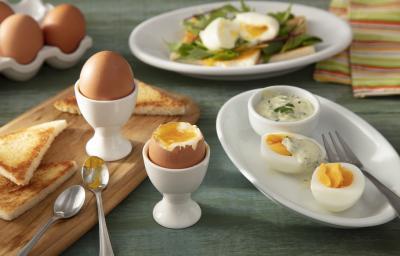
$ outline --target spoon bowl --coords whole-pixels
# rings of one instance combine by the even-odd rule
[[[83,183],[85,187],[92,191],[100,191],[106,188],[109,181],[109,172],[104,160],[100,158],[95,156],[91,156],[85,160],[84,164],[83,164],[81,172]]]
[[[57,198],[54,204],[54,214],[56,215],[60,215],[61,218],[68,218],[72,217],[78,213],[82,207],[85,201],[85,191],[83,187],[79,185],[75,185],[70,187],[66,190],[61,193]]]

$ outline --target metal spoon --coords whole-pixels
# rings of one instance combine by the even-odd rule
[[[85,191],[83,187],[79,185],[74,185],[63,191],[57,198],[54,204],[54,214],[45,225],[42,226],[28,243],[21,250],[18,254],[18,256],[25,256],[27,255],[49,227],[58,220],[72,217],[78,213],[82,207],[84,203],[85,199]]]
[[[99,223],[99,235],[100,245],[99,256],[114,256],[111,243],[105,220],[103,207],[101,194],[102,190],[106,188],[109,180],[109,172],[104,160],[98,157],[92,156],[85,160],[84,164],[83,164],[81,173],[84,185],[88,189],[94,193],[96,198],[97,204]]]

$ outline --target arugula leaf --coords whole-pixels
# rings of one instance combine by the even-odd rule
[[[189,44],[185,43],[183,43],[173,46],[172,51],[178,54],[180,59],[203,59],[208,57],[211,55],[207,50],[206,48],[200,46],[193,43]]]
[[[229,4],[202,14],[198,14],[184,20],[183,23],[184,27],[189,31],[196,35],[198,35],[200,31],[204,29],[215,19],[220,17],[224,18],[228,18],[239,12],[239,10],[235,7]]]
[[[202,44],[200,40],[197,40],[191,43],[169,43],[168,46],[171,51],[177,54],[179,59],[183,59],[200,60],[207,58],[211,58],[217,60],[230,60],[235,58],[241,54],[237,51],[228,49],[215,52],[210,51]]]
[[[273,41],[275,42],[270,42],[266,48],[265,46],[262,50],[262,58],[264,63],[265,63],[269,62],[269,60],[273,54],[280,52],[284,44],[280,41]]]
[[[230,60],[235,58],[239,56],[239,52],[237,52],[233,50],[222,50],[212,55],[211,58],[212,58],[216,60]]]
[[[280,25],[282,25],[288,21],[290,19],[294,17],[294,16],[291,12],[292,5],[289,5],[289,6],[286,10],[282,12],[271,13],[267,14],[273,17],[278,21]]]
[[[296,27],[296,25],[288,24],[285,24],[281,25],[278,33],[278,37],[288,36]]]
[[[251,8],[246,4],[244,0],[240,0],[241,10],[243,12],[247,12],[251,11]]]
[[[281,52],[286,52],[293,49],[297,48],[301,46],[306,46],[315,44],[321,42],[322,40],[318,37],[305,34],[301,34],[301,35],[290,37],[283,46],[281,50]]]

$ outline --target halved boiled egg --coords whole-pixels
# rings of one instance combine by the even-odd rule
[[[279,31],[279,24],[277,20],[271,16],[266,15],[254,12],[247,12],[245,13],[238,13],[236,16],[234,21],[239,24],[240,28],[240,37],[245,40],[252,43],[257,43],[263,41],[270,40],[276,37]]]
[[[211,50],[231,49],[235,47],[236,42],[239,36],[239,28],[238,24],[230,20],[223,18],[217,18],[210,23],[204,30],[199,33],[200,38],[205,47]]]
[[[315,169],[311,181],[311,192],[318,203],[326,209],[333,212],[337,212],[345,210],[354,205],[361,196],[365,187],[365,178],[360,169],[353,165],[348,163],[324,163]]]
[[[325,149],[315,140],[299,134],[289,133],[268,133],[261,137],[261,154],[269,167],[278,171],[291,174],[309,171],[310,172],[314,170],[319,164],[325,160],[326,156]]]
[[[187,168],[195,165],[203,160],[206,154],[206,145],[202,134],[199,128],[195,125],[185,122],[169,122],[159,126],[153,133],[149,143],[149,157],[152,162],[164,168],[176,169]]]

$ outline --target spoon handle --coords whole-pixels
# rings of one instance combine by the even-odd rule
[[[27,244],[19,251],[18,256],[27,256],[34,246],[39,240],[42,236],[53,223],[59,219],[60,218],[56,216],[52,216],[46,224],[41,227]]]
[[[107,227],[106,225],[104,213],[102,201],[101,192],[95,192],[96,199],[97,203],[98,214],[99,224],[99,231],[100,249],[99,256],[114,256],[110,239]]]

